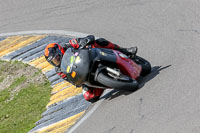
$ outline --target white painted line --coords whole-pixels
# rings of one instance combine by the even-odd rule
[[[103,98],[101,99],[95,103],[94,107],[88,112],[86,114],[82,119],[81,117],[81,120],[76,123],[73,127],[69,129],[66,133],[73,133],[76,129],[77,128],[85,121],[86,121],[89,116],[92,115],[92,114],[99,106],[103,101],[105,98]],[[108,90],[105,90],[102,96],[102,97],[112,91],[111,89],[106,89]]]
[[[1,33],[0,36],[8,36],[21,35],[36,34],[53,34],[66,35],[74,37],[84,37],[88,35],[89,35],[89,34],[77,32],[70,31],[58,30],[34,30],[32,31],[23,31],[17,32],[5,33]]]

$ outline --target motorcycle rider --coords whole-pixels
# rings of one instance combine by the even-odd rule
[[[62,78],[65,80],[67,80],[67,76],[63,73],[61,71],[60,65],[61,63],[62,57],[67,49],[70,47],[74,47],[75,49],[88,47],[95,48],[105,48],[117,50],[121,52],[130,57],[134,57],[136,55],[137,51],[137,47],[123,48],[115,44],[114,44],[103,38],[95,39],[96,38],[92,35],[88,35],[88,36],[81,38],[75,38],[68,41],[63,47],[56,43],[52,43],[47,45],[45,49],[44,55],[47,61],[54,66],[55,66],[56,73]],[[99,98],[103,92],[103,89],[98,88],[94,88],[83,85],[82,87],[83,91],[83,95],[86,101],[94,102],[99,99]]]

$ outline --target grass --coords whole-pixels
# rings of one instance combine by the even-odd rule
[[[12,90],[13,90],[18,86],[26,82],[27,78],[31,78],[29,74],[29,77],[23,75],[23,76],[16,78],[9,87],[4,89],[5,90],[0,91],[0,132],[3,133],[26,133],[34,127],[35,125],[34,123],[40,119],[42,112],[46,111],[46,106],[50,98],[50,93],[51,89],[50,84],[47,80],[43,83],[31,83],[24,87],[24,88],[20,89],[20,91],[15,93],[13,98],[14,99],[10,100]],[[35,75],[31,75],[34,76],[38,75],[38,73]],[[21,64],[18,62],[14,62],[19,64]],[[1,65],[2,61],[0,61]],[[26,67],[26,65],[23,66]],[[0,80],[1,82],[1,77]]]
[[[4,78],[5,77],[0,77],[0,83],[3,82]]]
[[[41,69],[40,71],[34,73],[33,77],[35,77],[41,73],[42,73]]]

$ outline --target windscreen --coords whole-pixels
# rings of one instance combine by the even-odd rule
[[[72,52],[73,49],[72,48],[68,48],[64,55],[62,59],[61,66],[61,71],[65,73],[66,74],[67,74],[71,73],[73,65],[75,60],[75,56],[73,50]]]

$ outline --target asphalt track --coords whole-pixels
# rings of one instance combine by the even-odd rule
[[[139,49],[138,54],[151,62],[154,71],[151,74],[141,81],[141,88],[137,91],[133,93],[117,92],[112,93],[109,97],[104,100],[99,106],[74,132],[79,133],[134,133],[198,133],[200,132],[200,84],[199,80],[200,74],[199,68],[200,68],[199,52],[200,48],[200,17],[199,13],[200,9],[200,2],[196,0],[112,0],[108,1],[104,0],[99,1],[95,0],[56,0],[36,0],[32,1],[20,0],[8,0],[6,1],[0,0],[0,33],[5,33],[22,31],[41,30],[61,30],[81,32],[105,38],[124,47],[128,47],[137,45]]]

